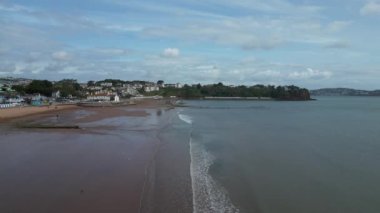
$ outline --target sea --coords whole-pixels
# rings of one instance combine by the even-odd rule
[[[193,213],[215,212],[280,213],[380,213],[380,98],[374,97],[315,97],[316,101],[222,101],[194,101],[183,101],[184,107],[177,108],[178,121],[174,122],[175,128],[187,136],[191,162],[190,167],[193,209]]]
[[[4,124],[0,125],[0,212],[140,212],[169,213],[173,212],[198,213],[380,213],[380,97],[315,97],[317,101],[183,100],[182,106],[171,109],[164,107],[145,109],[128,107],[123,110],[144,110],[148,116],[120,116],[80,123],[82,130],[39,130],[14,128]],[[81,109],[60,114],[61,121],[76,122],[76,118],[88,115],[92,111]],[[37,122],[58,122],[54,113],[51,117],[40,117]]]

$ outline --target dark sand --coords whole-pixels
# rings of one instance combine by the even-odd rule
[[[0,122],[6,122],[16,118],[20,118],[32,115],[47,113],[55,113],[66,110],[72,110],[78,108],[76,105],[66,104],[68,105],[58,105],[44,106],[36,107],[38,106],[17,107],[4,109],[0,109]]]
[[[163,141],[162,134],[169,134],[167,130],[171,128],[171,121],[176,115],[164,101],[145,101],[133,106],[115,108],[111,107],[99,108],[77,108],[58,112],[52,112],[15,119],[3,123],[0,127],[0,211],[5,213],[12,212],[20,213],[27,212],[148,212],[192,212],[191,181],[189,170],[189,158],[188,145],[185,138],[171,137],[175,140]],[[77,130],[58,130],[22,129],[16,127],[18,123],[76,124],[84,128]]]

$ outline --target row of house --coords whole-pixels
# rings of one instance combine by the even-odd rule
[[[103,82],[83,83],[79,84],[82,88],[80,96],[85,96],[87,101],[113,101],[117,102],[120,101],[120,97],[141,97],[141,93],[148,92],[146,93],[159,91],[163,88],[183,88],[182,84],[178,83],[174,84],[164,84],[162,80],[156,83],[152,82],[140,81],[125,82],[121,81],[113,81],[116,83],[101,81]],[[16,91],[12,90],[12,86],[17,85],[21,85],[26,86],[33,81],[29,79],[13,78],[0,78],[0,104],[5,107],[10,107],[28,104],[38,106],[58,101],[58,102],[65,101],[80,101],[80,100],[69,95],[69,97],[61,98],[61,91],[54,91],[51,96],[51,98],[44,97],[39,94],[29,95],[21,97]]]
[[[116,102],[120,102],[120,98],[117,94],[115,95],[99,94],[95,95],[91,95],[87,96],[87,101],[104,101],[108,102],[111,101]]]
[[[102,94],[113,95],[118,94],[123,97],[128,96],[134,96],[139,95],[139,91],[143,90],[145,92],[150,92],[159,91],[160,88],[158,84],[148,82],[144,84],[140,83],[134,83],[118,85],[113,85],[112,83],[108,82],[103,82],[98,86],[90,86],[86,87],[87,92],[87,96],[88,95],[92,96]]]
[[[1,109],[14,107],[24,105],[26,102],[25,98],[18,95],[16,91],[12,89],[13,86],[24,85],[30,84],[29,83],[33,80],[20,78],[7,77],[5,78],[0,78],[0,107]]]
[[[177,84],[164,84],[163,87],[168,88],[183,88],[183,85],[179,83],[175,83]]]
[[[33,81],[31,79],[19,78],[7,77],[5,78],[0,78],[0,85],[9,85],[11,88],[11,86],[22,85],[27,85]]]
[[[41,94],[33,94],[35,95],[16,96],[7,97],[3,95],[0,95],[0,108],[6,108],[18,106],[21,106],[29,104],[33,106],[37,106],[46,105],[50,103],[51,101],[48,97],[40,95]]]

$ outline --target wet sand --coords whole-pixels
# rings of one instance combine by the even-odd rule
[[[178,143],[174,140],[168,143],[160,136],[164,130],[170,127],[171,120],[176,115],[164,101],[148,101],[132,106],[115,108],[111,107],[99,108],[78,108],[61,111],[57,115],[56,111],[14,119],[10,122],[3,123],[0,128],[0,212],[132,212],[192,212],[191,205],[191,186],[189,172],[188,150],[185,142]],[[65,123],[76,124],[85,128],[78,130],[54,130],[20,129],[11,125],[19,122],[36,123]],[[183,195],[175,197],[176,193]]]
[[[189,140],[187,132],[183,132],[183,134],[179,134],[171,129],[162,132],[159,136],[164,143],[159,148],[155,163],[155,175],[153,187],[154,187],[153,194],[153,212],[157,213],[176,212],[180,212],[189,213],[193,212],[193,202],[191,186],[190,168],[189,161],[190,163],[189,146]]]
[[[44,113],[49,113],[58,112],[63,110],[74,109],[79,108],[75,105],[52,105],[50,106],[41,106],[39,107],[35,106],[17,107],[5,109],[0,109],[0,122],[4,122],[13,119],[27,116],[32,115]]]

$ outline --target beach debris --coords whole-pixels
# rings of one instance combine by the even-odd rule
[[[52,124],[48,125],[44,124],[19,124],[18,126],[19,128],[42,129],[79,129],[81,128],[77,125],[58,125]]]

